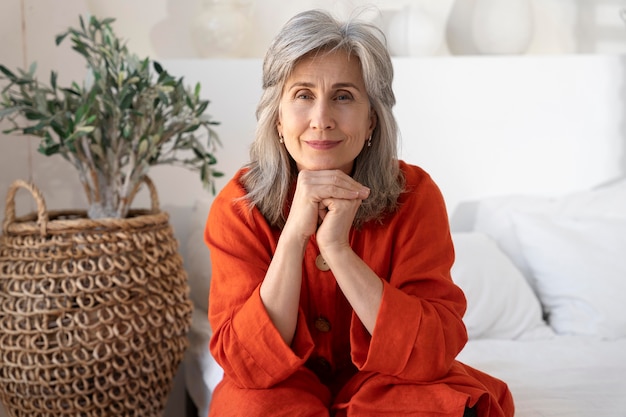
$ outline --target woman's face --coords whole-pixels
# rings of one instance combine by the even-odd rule
[[[371,109],[358,58],[343,51],[336,52],[312,54],[299,61],[286,81],[281,97],[277,130],[282,135],[287,150],[296,163],[299,170],[305,169],[310,170],[340,169],[350,175],[354,161],[372,133],[377,120]]]

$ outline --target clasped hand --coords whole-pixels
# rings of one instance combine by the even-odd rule
[[[299,174],[291,209],[283,233],[290,232],[298,234],[305,245],[311,235],[316,234],[317,243],[321,251],[349,245],[349,232],[358,209],[362,201],[369,196],[370,190],[340,170],[325,170],[317,171],[301,170]]]

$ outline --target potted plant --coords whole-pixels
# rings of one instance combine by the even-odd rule
[[[14,72],[0,64],[0,78],[9,82],[2,91],[0,106],[0,120],[8,119],[14,126],[3,133],[17,132],[42,137],[38,152],[48,155],[60,155],[76,168],[90,204],[89,213],[90,218],[114,217],[123,219],[128,211],[131,197],[150,167],[157,164],[180,165],[200,172],[202,182],[208,187],[214,187],[213,179],[222,174],[214,169],[216,161],[213,151],[218,139],[212,127],[216,123],[205,112],[209,102],[200,98],[200,85],[190,92],[181,79],[173,77],[156,62],[151,62],[148,58],[141,60],[129,51],[123,41],[114,34],[111,25],[114,19],[99,20],[92,16],[86,25],[81,16],[79,29],[71,28],[56,37],[57,46],[69,35],[74,49],[85,58],[87,65],[87,80],[81,84],[75,82],[66,88],[57,86],[57,73],[52,71],[48,86],[35,77],[36,64],[27,71],[21,69]]]
[[[12,71],[0,65],[0,74],[5,81],[0,104],[0,119],[9,120],[13,131],[41,137],[39,151],[47,155],[60,155],[76,168],[90,203],[89,210],[48,211],[42,193],[31,183],[16,181],[9,189],[0,243],[0,355],[0,398],[12,416],[160,416],[173,383],[173,379],[186,348],[192,308],[187,279],[167,213],[160,210],[155,187],[146,174],[153,164],[175,164],[199,171],[202,182],[210,188],[221,174],[214,169],[215,123],[205,112],[209,102],[201,99],[199,85],[192,91],[185,88],[183,81],[170,75],[158,63],[132,55],[111,28],[112,19],[91,18],[57,37],[57,45],[69,36],[74,49],[87,60],[87,81],[59,88],[56,73],[52,72],[48,86],[35,78],[35,69]],[[37,212],[16,217],[14,198],[19,189],[29,190],[37,205]],[[140,185],[146,183],[153,203],[151,209],[130,209],[130,205]]]

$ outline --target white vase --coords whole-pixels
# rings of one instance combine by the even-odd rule
[[[527,51],[532,39],[534,27],[533,11],[529,0],[476,0],[472,25],[473,37],[477,51],[482,54],[522,54]]]
[[[449,51],[454,55],[472,55],[478,53],[474,41],[472,28],[473,22],[474,11],[477,0],[456,0],[453,5],[449,15],[446,30],[446,39]]]
[[[198,15],[193,20],[190,28],[194,47],[198,55],[203,58],[222,57],[240,57],[244,55],[250,24],[245,8],[246,4],[227,0],[205,0]]]
[[[401,9],[387,12],[388,14],[385,27],[385,32],[388,39],[390,53],[394,56],[426,56],[436,54],[443,42],[443,25],[440,20],[433,14],[421,7],[408,5]]]
[[[455,55],[484,54],[522,54],[526,52],[532,40],[534,28],[534,21],[533,12],[530,0],[455,0],[449,16],[446,31],[446,39],[450,52]]]

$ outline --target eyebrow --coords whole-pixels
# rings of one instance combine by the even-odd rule
[[[341,82],[331,85],[332,89],[352,88],[360,92],[361,91],[357,85],[353,83],[349,82]],[[288,90],[292,90],[294,88],[299,87],[312,88],[316,87],[314,83],[306,82],[301,82],[297,81],[290,85]]]

